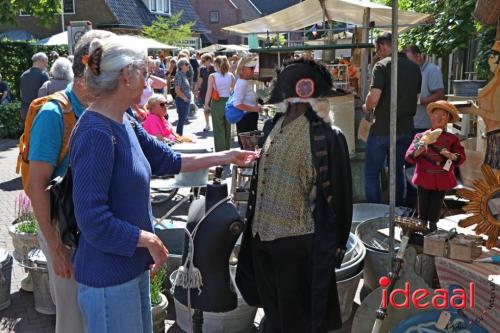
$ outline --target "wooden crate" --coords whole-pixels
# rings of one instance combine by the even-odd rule
[[[424,245],[423,250],[424,254],[435,256],[440,256],[444,257],[447,253],[447,248],[448,246],[447,241],[449,238],[449,232],[442,230],[438,230],[424,236]]]
[[[460,234],[454,238],[449,241],[449,258],[454,259],[465,261],[471,261],[479,257],[482,253],[482,238],[477,236],[468,235],[464,235]]]

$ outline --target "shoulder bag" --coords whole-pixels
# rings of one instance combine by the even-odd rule
[[[218,101],[220,100],[220,96],[217,89],[216,84],[215,76],[212,76],[213,80],[213,85],[212,89],[211,96],[212,101]]]

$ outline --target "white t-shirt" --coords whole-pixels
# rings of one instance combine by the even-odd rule
[[[231,90],[231,85],[234,79],[234,78],[233,74],[228,72],[224,76],[218,72],[217,72],[213,74],[215,78],[215,86],[218,92],[220,97],[229,97]]]
[[[148,79],[148,80],[141,96],[141,98],[140,105],[143,106],[147,104],[149,99],[153,94],[154,92],[152,86],[153,81],[152,79]]]
[[[239,78],[236,82],[234,89],[233,96],[233,105],[246,104],[244,105],[255,106],[257,105],[257,96],[253,89],[253,88],[249,80]]]

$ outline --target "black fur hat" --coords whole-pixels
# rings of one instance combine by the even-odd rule
[[[267,103],[272,104],[279,103],[288,98],[296,97],[301,98],[315,98],[336,96],[343,94],[334,90],[331,76],[326,67],[312,60],[299,59],[286,63],[278,72],[277,77],[273,84],[271,96]]]

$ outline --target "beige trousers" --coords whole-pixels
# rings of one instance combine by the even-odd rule
[[[74,278],[68,279],[57,276],[53,270],[52,259],[48,250],[47,243],[39,231],[38,237],[40,248],[47,258],[47,266],[49,274],[50,293],[53,301],[56,307],[56,326],[55,333],[85,333],[84,323],[77,300],[77,286]]]

